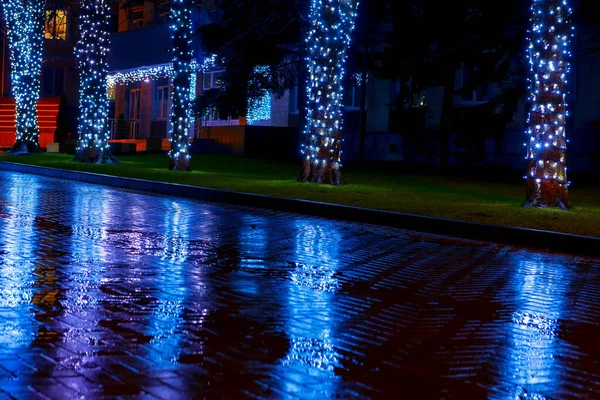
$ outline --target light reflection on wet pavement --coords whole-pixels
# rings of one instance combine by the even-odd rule
[[[0,171],[0,398],[253,398],[541,398],[600,397],[599,260],[538,252],[497,245],[455,240],[388,228],[340,222],[285,213],[217,205],[176,198],[155,196],[75,182]]]

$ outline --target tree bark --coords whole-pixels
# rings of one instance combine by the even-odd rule
[[[40,85],[44,28],[45,8],[43,2],[36,0],[19,1],[15,0],[6,0],[1,3],[7,30],[7,34],[11,56],[11,79],[16,106],[16,141],[12,149],[6,153],[16,155],[32,152],[39,152],[39,129],[37,113],[37,105],[40,95]]]
[[[534,180],[529,179],[527,183],[527,191],[525,208],[530,208],[534,207],[538,208],[555,207],[565,210],[571,209],[572,205],[569,200],[568,191],[566,185],[562,185],[555,181],[547,180],[543,180],[539,183]]]
[[[531,97],[532,103],[528,118],[528,134],[529,138],[527,157],[528,162],[527,189],[525,207],[557,207],[567,211],[572,207],[568,195],[568,187],[566,161],[567,142],[565,133],[567,112],[566,98],[567,84],[566,78],[570,69],[568,58],[568,44],[571,33],[570,8],[563,4],[563,0],[545,0],[543,1],[534,1],[532,9],[532,36],[529,49],[529,57],[531,69]]]
[[[169,153],[169,170],[191,171],[190,146],[189,131],[192,107],[191,98],[191,82],[193,72],[191,66],[193,58],[193,51],[191,39],[192,35],[192,24],[191,17],[194,4],[194,0],[176,0],[171,3],[171,29],[173,44],[173,68],[175,74],[173,78],[173,93],[171,109],[171,149]]]
[[[340,0],[333,3],[325,2],[311,2],[311,24],[307,38],[308,68],[308,95],[307,118],[302,151],[303,161],[299,181],[337,185],[342,184],[341,169],[341,135],[343,120],[343,84],[346,55],[350,42],[356,16],[356,8],[357,4],[355,0]]]
[[[301,176],[299,180],[301,182],[320,183],[322,184],[339,185],[343,184],[341,173],[340,166],[331,160],[325,160],[321,163],[311,163],[308,159],[304,159],[302,167]]]
[[[191,165],[190,158],[183,154],[180,154],[179,157],[175,158],[174,157],[170,157],[169,162],[169,169],[172,170],[183,171],[187,171],[187,172],[191,171]]]
[[[78,147],[73,161],[102,164],[120,162],[111,154],[109,145],[110,133],[108,122],[108,102],[106,81],[108,72],[107,57],[107,50],[109,42],[110,16],[110,5],[106,2],[99,3],[94,0],[82,0],[81,5],[80,31],[81,37],[77,44],[77,53],[80,81],[80,91],[79,106],[80,110]]]

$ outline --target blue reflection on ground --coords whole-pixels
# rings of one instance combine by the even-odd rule
[[[509,342],[507,346],[507,357],[503,372],[512,376],[512,387],[500,388],[508,391],[510,398],[529,398],[542,399],[546,398],[544,394],[552,396],[560,385],[560,373],[564,366],[559,358],[564,344],[559,335],[560,321],[565,311],[570,282],[570,274],[563,265],[546,265],[543,261],[523,260],[518,265],[514,284],[517,291],[515,298],[516,309],[512,314],[511,323],[508,330]]]
[[[340,235],[336,232],[328,230],[324,225],[306,225],[299,222],[294,225],[297,230],[295,251],[296,259],[300,260],[290,272],[288,303],[289,314],[288,331],[291,343],[289,352],[282,361],[291,375],[285,390],[303,398],[326,398],[336,395],[337,383],[336,368],[341,367],[335,341],[336,327],[341,321],[331,314],[330,301],[339,285],[334,275],[338,267]],[[312,264],[304,264],[303,260]]]
[[[6,182],[8,189],[7,196],[11,201],[2,203],[0,238],[0,307],[4,317],[0,319],[0,353],[12,354],[28,347],[35,338],[37,328],[33,320],[35,312],[32,306],[34,296],[35,274],[35,253],[34,242],[30,240],[34,235],[37,197],[39,189],[34,183],[30,186],[19,185],[14,176],[8,176]],[[15,231],[19,231],[19,235],[11,234]]]
[[[154,297],[150,308],[149,323],[150,330],[146,333],[152,337],[148,344],[148,358],[154,362],[156,368],[161,369],[169,368],[178,361],[181,350],[181,342],[185,335],[181,326],[183,322],[182,315],[185,305],[188,301],[190,282],[186,281],[185,267],[189,251],[187,243],[191,240],[188,236],[189,216],[186,209],[182,208],[176,201],[168,205],[172,208],[172,212],[164,215],[164,238],[162,244],[164,251],[159,264],[156,279],[156,287],[148,291],[148,295]]]
[[[0,397],[93,398],[381,398],[500,397],[600,397],[600,368],[597,362],[596,339],[600,334],[600,262],[593,260],[441,238],[398,230],[239,207],[223,206],[0,171]]]

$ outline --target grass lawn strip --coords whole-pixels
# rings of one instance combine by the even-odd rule
[[[486,182],[478,180],[388,172],[377,172],[350,167],[344,169],[344,178],[348,184],[338,187],[300,183],[296,181],[299,171],[299,164],[285,162],[265,161],[226,156],[199,155],[192,158],[192,173],[168,171],[168,158],[161,154],[142,154],[118,157],[123,163],[119,165],[96,165],[73,163],[71,155],[43,154],[13,157],[0,154],[1,161],[151,180],[176,183],[279,197],[300,199],[406,213],[490,224],[538,229],[589,236],[600,237],[600,194],[597,189],[579,188],[572,189],[570,193],[575,209],[567,212],[551,209],[522,209],[525,187],[523,182],[508,183]]]

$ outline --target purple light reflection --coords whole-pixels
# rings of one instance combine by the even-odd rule
[[[288,324],[287,331],[290,337],[290,348],[282,363],[285,368],[283,373],[292,375],[297,372],[296,379],[286,379],[285,390],[303,398],[326,398],[335,396],[340,379],[336,374],[336,369],[341,367],[339,354],[336,348],[337,329],[341,316],[332,315],[330,302],[338,287],[338,282],[334,275],[338,268],[339,256],[339,244],[342,238],[339,232],[328,230],[323,226],[316,224],[308,224],[298,220],[295,225],[296,231],[296,242],[295,267],[290,273],[290,280],[288,296]]]
[[[37,331],[37,325],[32,304],[34,296],[35,277],[33,273],[35,269],[35,248],[29,238],[34,235],[35,213],[35,207],[39,190],[34,180],[29,187],[13,182],[17,178],[11,175],[6,178],[9,189],[5,194],[8,200],[4,207],[4,211],[0,219],[2,226],[0,230],[0,241],[2,245],[2,257],[0,257],[0,311],[19,318],[0,318],[0,353],[11,353],[18,349],[25,349],[34,341]],[[8,235],[15,231],[20,231],[20,235]],[[20,364],[21,360],[14,360],[15,364]]]
[[[565,367],[558,356],[566,344],[560,337],[560,320],[565,312],[566,302],[572,273],[562,265],[550,265],[532,260],[520,262],[514,277],[517,292],[515,297],[516,309],[512,314],[512,322],[508,327],[508,338],[503,367],[499,374],[510,376],[514,386],[502,385],[499,389],[513,398],[523,397],[541,399],[551,396],[561,385],[561,370]]]

